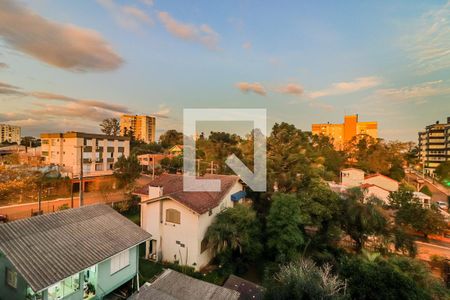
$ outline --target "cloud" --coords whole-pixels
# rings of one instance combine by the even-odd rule
[[[450,87],[445,85],[443,81],[439,80],[440,81],[432,81],[423,83],[416,85],[397,88],[383,89],[377,90],[374,96],[379,97],[385,98],[389,100],[401,101],[418,100],[426,100],[426,98],[439,95],[450,94]]]
[[[112,0],[97,0],[98,3],[110,12],[110,13],[118,24],[122,27],[126,29],[134,31],[138,31],[142,29],[142,25],[153,25],[154,23],[152,19],[142,10],[136,7],[126,5],[122,6],[117,4]]]
[[[154,0],[139,0],[140,2],[148,6],[153,6],[154,4]]]
[[[327,111],[331,111],[334,110],[334,106],[333,106],[329,104],[319,102],[315,101],[309,103],[309,106],[313,108],[316,108]]]
[[[260,83],[256,82],[252,83],[246,82],[240,82],[236,84],[236,87],[241,90],[241,91],[246,93],[251,92],[253,92],[262,96],[266,96],[266,94],[267,94],[265,89]]]
[[[5,63],[0,63],[0,69],[4,69],[9,68],[9,65]]]
[[[303,87],[300,85],[293,83],[289,83],[276,89],[277,92],[287,94],[298,95],[302,95],[304,91]]]
[[[414,67],[421,73],[425,74],[448,68],[450,67],[450,0],[446,4],[439,8],[428,12],[420,18],[417,32],[408,36],[404,42],[405,48],[412,58]]]
[[[0,95],[15,96],[25,96],[26,94],[26,93],[21,91],[19,87],[2,82],[0,82]]]
[[[158,17],[161,22],[164,26],[167,31],[175,37],[182,39],[187,41],[200,43],[210,50],[218,50],[219,36],[209,25],[203,24],[199,26],[181,22],[176,20],[167,12],[158,12]]]
[[[74,25],[58,23],[48,20],[43,17],[24,7],[16,1],[8,0],[2,0],[0,3],[0,35],[6,43],[16,49],[50,65],[72,71],[82,72],[95,71],[110,71],[119,67],[123,62],[122,58],[117,54],[98,32],[89,29],[78,27]]]
[[[125,113],[129,113],[128,108],[122,105],[114,104],[99,100],[87,99],[80,99],[69,97],[62,95],[46,92],[33,92],[28,94],[38,99],[57,100],[67,102],[77,103],[77,104],[82,106],[91,107],[107,110],[114,112]]]
[[[252,48],[252,43],[250,41],[246,41],[242,46],[244,49],[248,50]]]
[[[309,97],[314,98],[337,95],[352,93],[358,91],[368,89],[377,86],[381,84],[381,79],[377,77],[371,76],[373,77],[364,77],[356,78],[355,80],[347,82],[343,82],[333,83],[331,87],[323,90],[316,91],[309,93]]]
[[[159,104],[159,110],[151,115],[154,116],[158,118],[162,118],[166,119],[169,118],[168,115],[171,111],[171,109],[167,106],[165,104],[161,104],[160,106]]]

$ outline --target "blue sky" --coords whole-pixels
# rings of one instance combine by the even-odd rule
[[[417,131],[436,120],[444,121],[450,112],[450,1],[295,1],[237,1],[99,0],[95,1],[43,0],[24,1],[4,0],[0,5],[0,122],[22,125],[24,134],[36,135],[44,131],[81,130],[97,133],[99,121],[104,117],[115,116],[123,112],[158,115],[158,132],[172,128],[181,129],[183,108],[267,108],[269,124],[285,121],[309,131],[311,123],[341,122],[345,113],[358,113],[362,121],[379,121],[380,136],[389,140],[416,140]]]

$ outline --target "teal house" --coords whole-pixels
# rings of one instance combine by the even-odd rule
[[[150,239],[151,235],[106,205],[93,205],[67,210],[16,221],[0,225],[0,300],[29,299],[58,300],[63,299],[102,299],[120,287],[126,286],[136,290],[138,282],[139,245]]]

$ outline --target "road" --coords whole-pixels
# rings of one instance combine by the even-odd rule
[[[425,181],[425,185],[429,188],[432,194],[432,199],[431,199],[433,203],[439,201],[443,201],[447,203],[448,199],[448,195],[450,195],[450,191],[444,192],[445,188],[441,186],[439,187],[427,181]],[[423,179],[423,178],[414,173],[406,173],[406,178],[411,185],[412,183],[415,187],[416,185],[416,181],[419,177],[419,179]]]
[[[450,245],[448,246],[443,245],[445,244],[438,244],[440,245],[417,241],[416,242],[418,253],[417,257],[423,260],[430,261],[430,257],[433,255],[438,255],[450,259]]]
[[[0,215],[6,215],[9,221],[26,218],[31,216],[33,212],[38,212],[38,202],[33,202],[31,203],[19,204],[0,207]],[[87,205],[101,203],[110,203],[123,201],[125,198],[124,192],[120,190],[112,192],[106,196],[98,192],[90,192],[84,194],[84,204]],[[45,213],[57,211],[62,205],[66,205],[71,207],[71,198],[62,198],[54,200],[44,201],[43,200],[41,208]],[[74,197],[73,203],[75,207],[79,207],[79,197]]]

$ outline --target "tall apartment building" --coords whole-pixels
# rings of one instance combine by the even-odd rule
[[[0,124],[0,143],[7,142],[20,144],[21,138],[21,127],[7,124]]]
[[[335,149],[339,150],[343,150],[346,143],[347,143],[354,137],[359,134],[366,134],[374,138],[378,138],[378,126],[377,122],[373,121],[367,122],[359,122],[358,115],[350,115],[344,117],[344,124],[332,124],[328,123],[320,124],[312,124],[312,132],[313,134],[329,136],[331,138],[332,138]]]
[[[447,123],[442,124],[438,121],[434,124],[426,126],[425,130],[418,133],[418,144],[420,152],[419,155],[420,159],[423,164],[424,172],[429,175],[433,174],[435,170],[441,162],[450,161],[450,117],[447,117]]]
[[[130,138],[78,132],[69,132],[65,133],[41,133],[41,153],[45,164],[61,166],[68,174],[77,176],[80,172],[82,164],[84,176],[93,176],[108,175],[113,174],[114,164],[121,155],[128,157],[130,152]]]
[[[141,115],[143,116],[133,115],[122,115],[120,119],[120,132],[122,136],[125,136],[131,132],[133,137],[137,140],[145,141],[146,143],[155,142],[156,138],[156,117]]]

